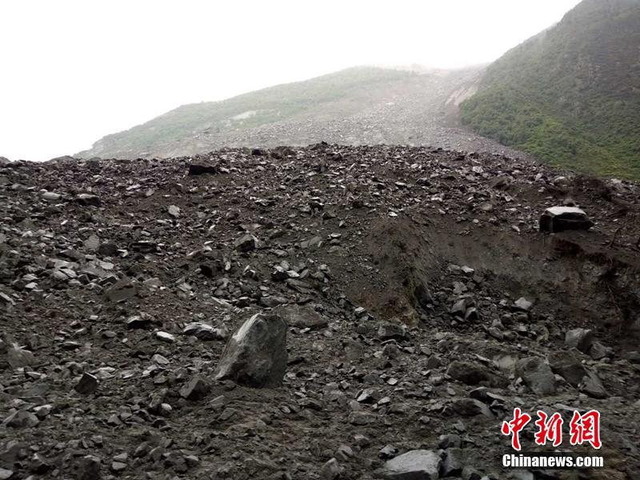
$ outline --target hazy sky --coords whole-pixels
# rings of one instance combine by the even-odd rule
[[[300,80],[361,64],[419,64],[447,68],[490,62],[520,42],[560,20],[579,0],[243,0],[55,0],[0,1],[0,156],[41,160],[84,150],[101,137],[133,126],[185,103],[220,99],[275,84]]]

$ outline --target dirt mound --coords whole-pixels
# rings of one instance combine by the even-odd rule
[[[577,177],[502,156],[405,147],[348,147],[320,144],[306,148],[233,149],[170,160],[16,162],[0,165],[0,309],[3,325],[0,353],[0,472],[7,478],[97,478],[370,479],[396,464],[385,462],[415,449],[446,477],[509,479],[499,460],[512,451],[509,438],[500,434],[501,421],[510,419],[514,408],[562,412],[567,426],[573,410],[602,412],[602,451],[563,445],[562,449],[605,457],[605,470],[557,471],[532,468],[517,478],[637,478],[640,378],[640,249],[639,186],[633,183]],[[287,310],[287,367],[282,388],[254,389],[214,378],[227,339],[252,315]],[[588,232],[539,233],[537,220],[547,207],[566,204],[582,207],[596,225]],[[532,422],[523,435],[527,451],[535,450]]]

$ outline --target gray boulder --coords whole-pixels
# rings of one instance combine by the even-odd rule
[[[567,331],[565,335],[565,344],[569,347],[576,348],[582,352],[587,353],[593,343],[593,334],[592,330],[579,328]]]
[[[516,365],[516,374],[521,377],[526,385],[537,395],[553,395],[556,391],[556,386],[555,377],[548,363],[540,357],[528,357],[518,361]]]
[[[547,209],[540,218],[540,231],[549,233],[560,232],[567,230],[588,230],[595,224],[589,220],[585,212],[577,207],[572,207],[556,206]]]
[[[253,316],[242,325],[229,340],[223,352],[216,376],[217,380],[229,379],[239,384],[257,388],[267,387],[271,388],[281,385],[285,372],[287,361],[286,338],[287,325],[279,315],[258,313]]]
[[[439,478],[439,472],[442,460],[436,452],[428,450],[413,450],[387,461],[381,472],[381,477],[388,480],[434,480]]]
[[[549,357],[550,366],[553,372],[563,377],[568,383],[577,388],[582,381],[587,372],[582,363],[581,354],[574,349],[571,350],[559,351],[551,353]]]
[[[293,326],[299,328],[320,329],[326,327],[328,323],[327,319],[321,315],[312,308],[308,306],[290,305],[277,308],[277,312],[281,317],[289,326]]]

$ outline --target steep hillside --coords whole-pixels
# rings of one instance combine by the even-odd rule
[[[585,0],[567,14],[560,23],[513,49],[488,68],[476,95],[462,104],[462,121],[479,133],[511,146],[527,151],[550,163],[599,174],[640,178],[640,0]]]
[[[89,150],[78,155],[87,158],[95,156],[106,158],[165,157],[202,153],[226,146],[272,147],[279,145],[304,145],[324,141],[347,144],[422,144],[469,150],[487,150],[501,153],[507,151],[504,147],[459,128],[450,118],[457,100],[478,79],[481,68],[474,68],[457,71],[439,71],[415,72],[369,67],[359,67],[301,82],[277,86],[235,97],[224,101],[185,105],[132,129],[102,138]]]

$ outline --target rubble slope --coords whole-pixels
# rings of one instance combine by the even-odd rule
[[[350,147],[324,144],[304,148],[234,149],[168,160],[61,160],[44,163],[0,163],[0,313],[3,327],[0,350],[0,472],[6,478],[372,479],[394,466],[419,459],[448,478],[513,478],[500,467],[501,455],[512,452],[509,438],[500,434],[501,424],[516,408],[562,412],[567,421],[573,411],[600,410],[605,470],[520,472],[516,478],[572,479],[585,478],[637,479],[640,470],[639,433],[640,228],[637,184],[565,174],[537,164],[493,154],[469,154],[423,147]],[[287,363],[283,386],[253,389],[215,376],[227,338],[248,319],[260,312],[281,313],[287,322]],[[573,203],[585,210],[595,224],[592,230],[542,234],[536,224],[545,207]],[[532,428],[522,436],[528,452],[534,450]],[[560,449],[595,454],[592,449],[564,444]]]

